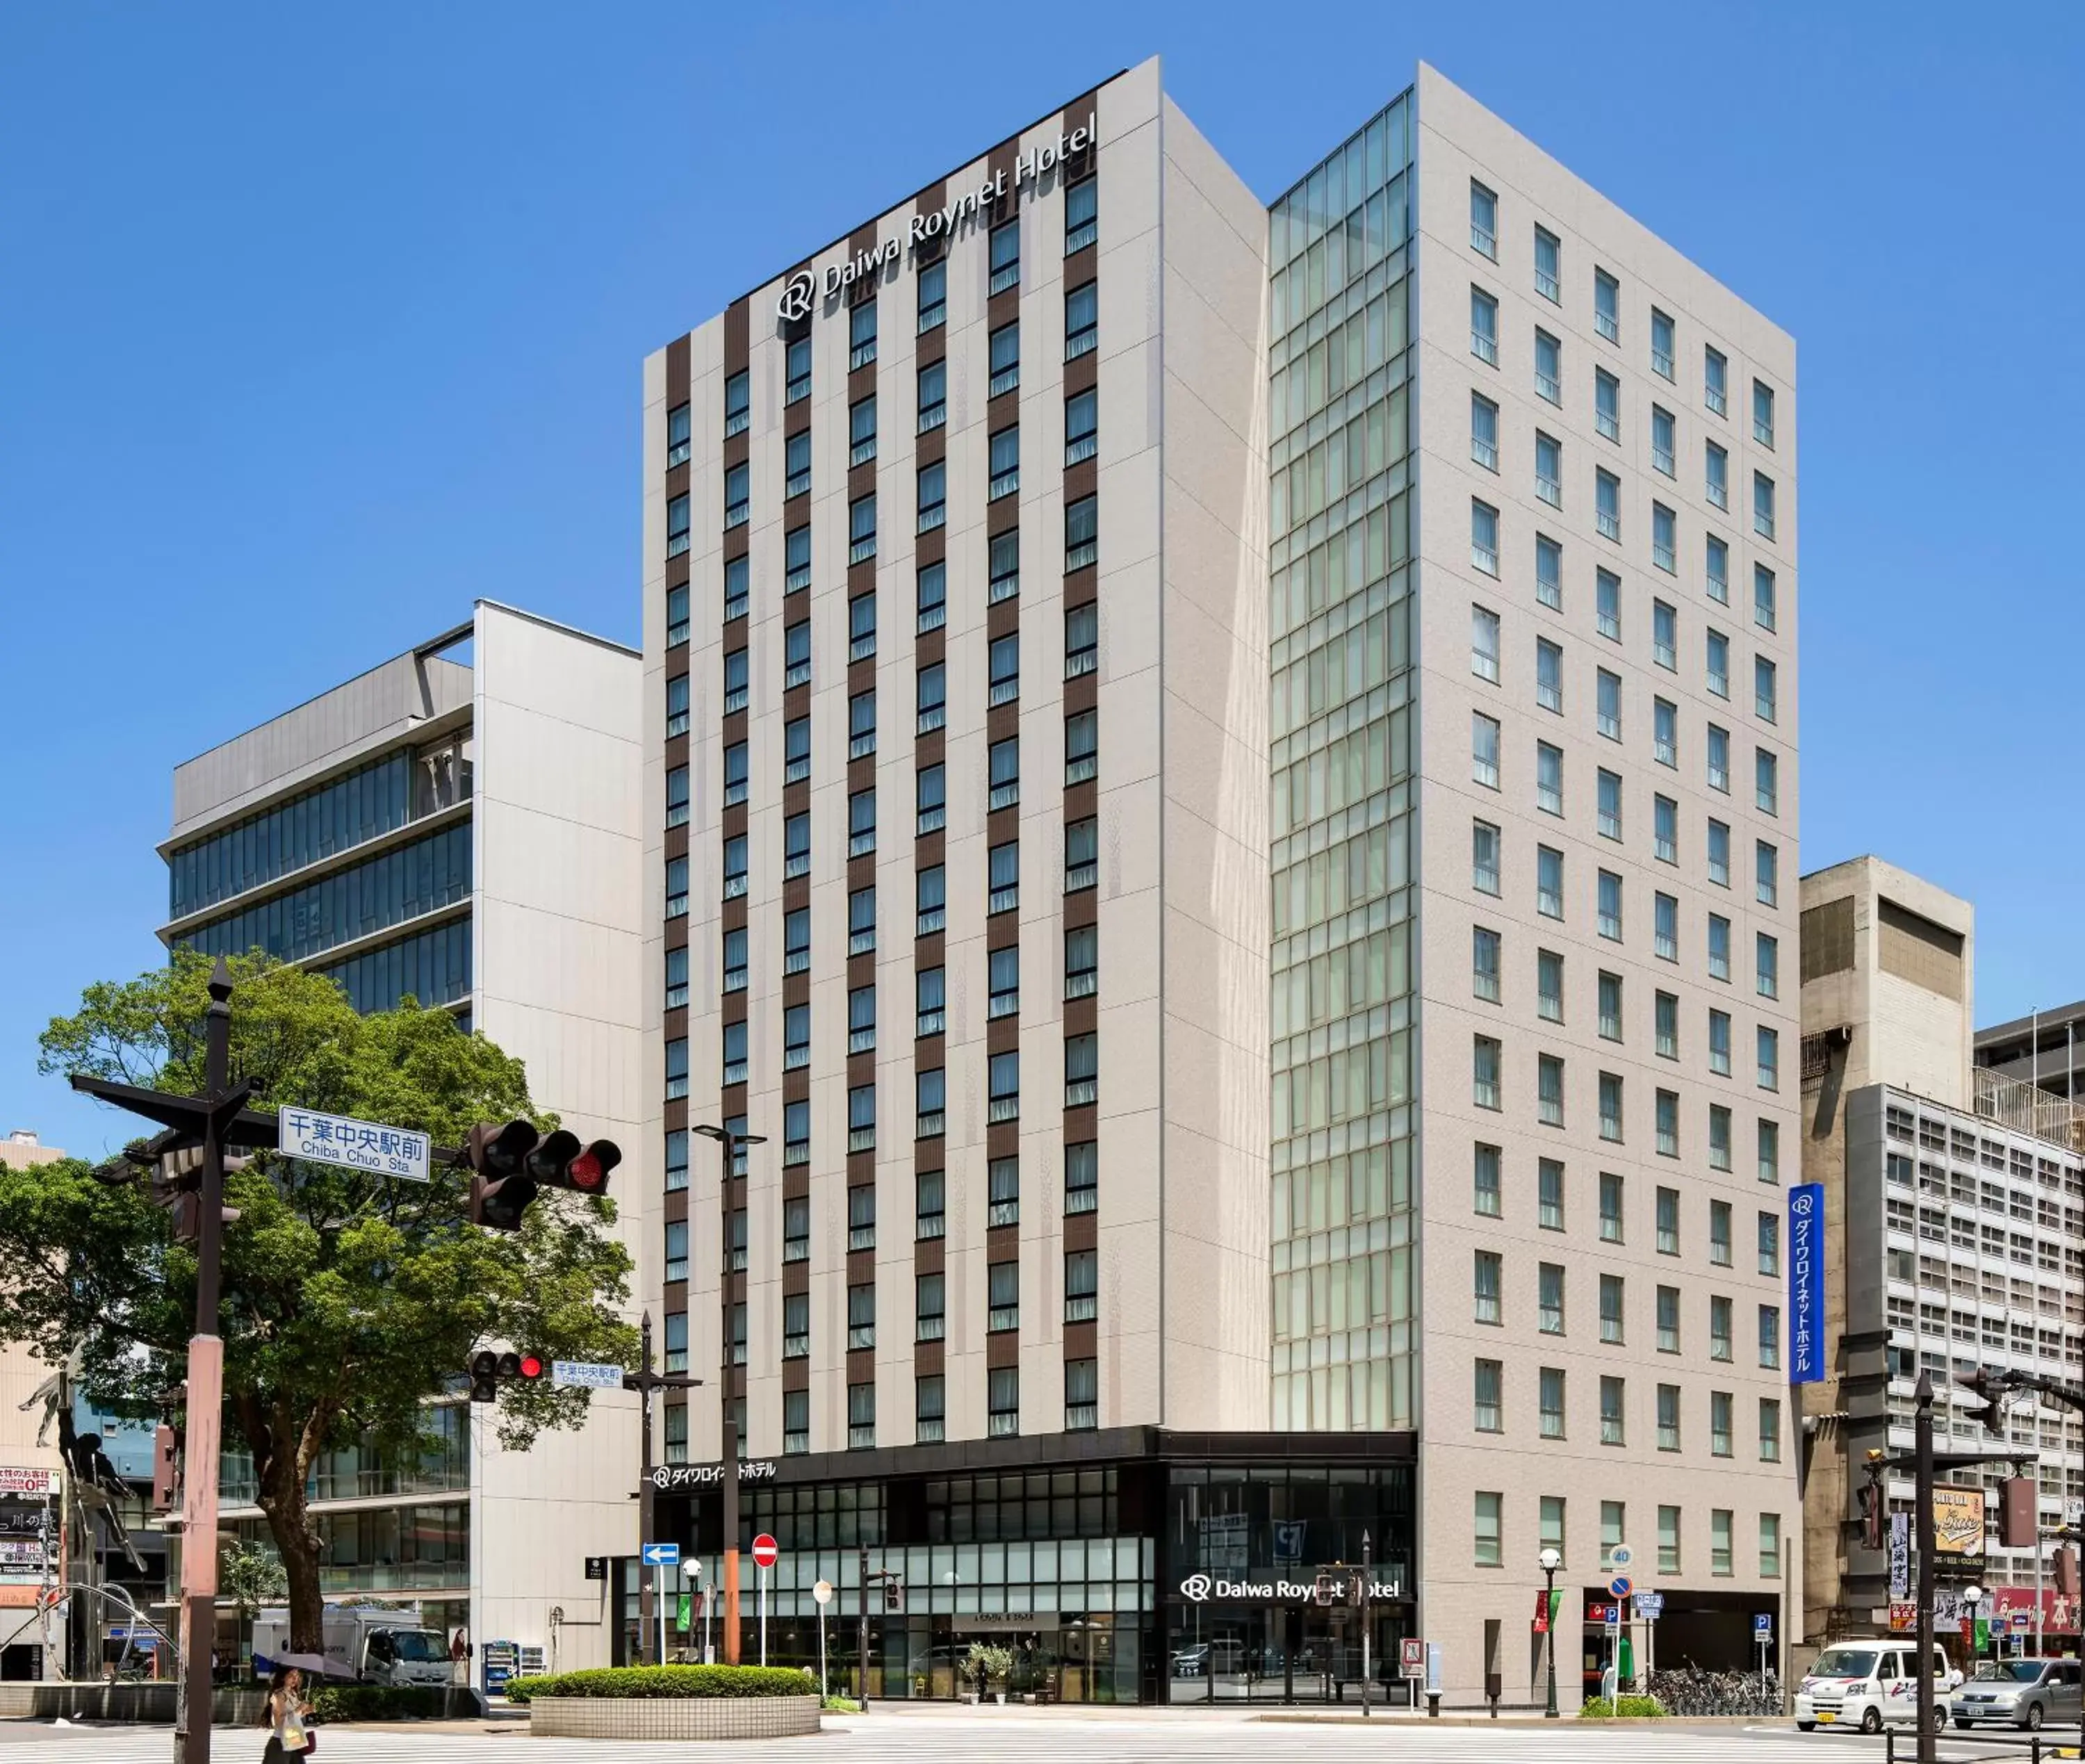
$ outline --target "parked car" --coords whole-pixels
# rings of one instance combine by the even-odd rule
[[[1978,1722],[2006,1723],[2030,1732],[2047,1724],[2070,1728],[2077,1726],[2081,1715],[2081,1672],[2079,1660],[2029,1657],[1981,1662],[1951,1701],[1952,1719],[1958,1728],[1968,1728]]]
[[[1824,1651],[1800,1682],[1794,1700],[1795,1726],[1806,1732],[1820,1725],[1852,1725],[1867,1733],[1880,1732],[1886,1724],[1917,1723],[1916,1645],[1888,1638],[1836,1645]],[[1944,1723],[1949,1713],[1951,1687],[1958,1681],[1937,1643],[1931,1651],[1930,1668],[1937,1717]]]

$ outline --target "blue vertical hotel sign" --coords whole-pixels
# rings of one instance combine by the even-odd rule
[[[1825,1375],[1824,1204],[1821,1184],[1796,1185],[1789,1192],[1790,1384],[1822,1381]]]

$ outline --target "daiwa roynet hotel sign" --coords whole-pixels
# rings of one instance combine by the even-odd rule
[[[898,263],[907,248],[915,257],[924,249],[953,236],[957,228],[1006,198],[1010,183],[1004,168],[982,184],[949,200],[941,208],[914,214],[905,234],[885,240],[845,261],[826,265],[822,272],[800,269],[787,280],[777,300],[776,312],[785,321],[807,318],[820,298],[829,302],[864,278],[880,274],[885,265]],[[1098,142],[1096,121],[1091,113],[1084,125],[1018,155],[1013,166],[1010,186],[1017,199],[1061,164]]]

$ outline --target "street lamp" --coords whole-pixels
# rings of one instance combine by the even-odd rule
[[[731,1336],[730,1226],[732,1183],[737,1173],[737,1161],[739,1148],[766,1142],[764,1136],[733,1131],[728,1125],[695,1124],[691,1130],[720,1144],[723,1158],[720,1193],[722,1246],[720,1276],[720,1481],[722,1494],[724,1635],[726,1664],[740,1664],[741,1643],[739,1609],[739,1443],[733,1405],[733,1348]]]
[[[1554,1599],[1554,1577],[1564,1563],[1561,1553],[1553,1548],[1544,1547],[1538,1555],[1538,1563],[1545,1575],[1545,1626],[1547,1633],[1547,1693],[1544,1715],[1547,1719],[1559,1719],[1556,1672],[1556,1610]]]
[[[1985,1597],[1985,1590],[1978,1584],[1972,1583],[1964,1588],[1960,1596],[1962,1603],[1968,1609],[1968,1652],[1972,1667],[1977,1663],[1979,1652],[1975,1634],[1976,1611]]]

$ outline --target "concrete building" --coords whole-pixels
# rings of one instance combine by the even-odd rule
[[[25,1345],[0,1341],[0,1473],[10,1473],[0,1486],[0,1681],[43,1678],[54,1663],[47,1656],[57,1642],[35,1609],[36,1594],[43,1580],[45,1487],[55,1494],[63,1464],[54,1431],[40,1443],[38,1435],[44,1416],[40,1405],[31,1405],[33,1394],[50,1376],[51,1368]],[[61,1160],[66,1154],[58,1148],[44,1146],[34,1131],[17,1129],[0,1141],[0,1167],[21,1169]]]
[[[2068,1102],[2085,1095],[2085,1000],[1977,1031],[1972,1056],[1976,1064],[2015,1082]],[[2070,1119],[2067,1108],[2053,1119],[2059,1123]],[[2031,1100],[2031,1092],[2012,1093]]]
[[[188,762],[175,771],[173,827],[161,848],[171,875],[171,912],[162,939],[215,954],[257,948],[340,980],[359,1010],[389,1009],[406,993],[447,1010],[524,1062],[536,1102],[627,1148],[615,1190],[641,1193],[647,1180],[640,1002],[639,657],[623,647],[486,601],[468,623]],[[635,1554],[629,1466],[637,1456],[634,1399],[598,1394],[584,1430],[546,1433],[526,1454],[502,1451],[485,1411],[460,1401],[437,1407],[446,1449],[418,1464],[396,1464],[357,1447],[332,1453],[316,1467],[312,1511],[326,1537],[326,1592],[418,1600],[429,1620],[472,1639],[541,1646],[563,1666],[601,1663],[609,1653],[606,1583],[584,1578],[587,1556]],[[236,1460],[227,1460],[226,1526],[260,1538],[267,1534]]]
[[[1667,1597],[1659,1657],[1746,1664],[1752,1617],[1793,1588],[1795,1496],[1779,1357],[1781,1146],[1794,1133],[1778,952],[1793,948],[1797,801],[1794,364],[1791,340],[1429,69],[1268,209],[1164,95],[1155,61],[1110,79],[771,278],[649,360],[645,374],[646,984],[657,1061],[645,1129],[665,1154],[646,1225],[669,1343],[741,1415],[752,1531],[775,1532],[783,1657],[809,1646],[812,1580],[854,1586],[858,1544],[908,1587],[871,1657],[887,1694],[953,1694],[950,1662],[975,1636],[1017,1640],[1028,1679],[1062,1697],[1153,1701],[1327,1697],[1360,1673],[1360,1624],[1335,1624],[1308,1596],[1315,1574],[1374,1549],[1377,1668],[1409,1634],[1442,1642],[1448,1700],[1539,1694],[1528,1619],[1545,1545],[1563,1553],[1569,1610],[1605,1583],[1616,1543]],[[721,1409],[711,1392],[668,1411],[667,1526],[715,1567]],[[720,1124],[766,1136],[728,1178],[692,1130]]]
[[[1955,1378],[1988,1365],[2074,1379],[2085,1358],[2085,1185],[2071,1105],[1972,1064],[1975,916],[1969,903],[1871,856],[1802,878],[1803,1177],[1824,1191],[1826,1375],[1800,1390],[1805,1458],[1803,1643],[1811,1650],[1847,1635],[1888,1632],[1892,1621],[1888,1555],[1862,1545],[1856,1501],[1866,1451],[1910,1449],[1915,1381],[1922,1369],[1934,1379],[1940,1449],[1985,1450],[1989,1443]],[[2025,1614],[2040,1638],[2077,1634],[2075,1601],[2057,1600],[2045,1556],[2038,1603],[2036,1551],[2001,1551],[1993,1539],[1983,1551],[1938,1558],[1946,1614],[1960,1589],[1973,1580],[1991,1591],[1985,1609]],[[2011,1406],[2010,1439],[2039,1454],[2042,1523],[2062,1524],[2085,1489],[2079,1417],[2019,1396]],[[1911,1511],[1911,1479],[1892,1475],[1885,1484],[1892,1512]],[[1945,1477],[1955,1485],[1994,1486],[2006,1466]]]

